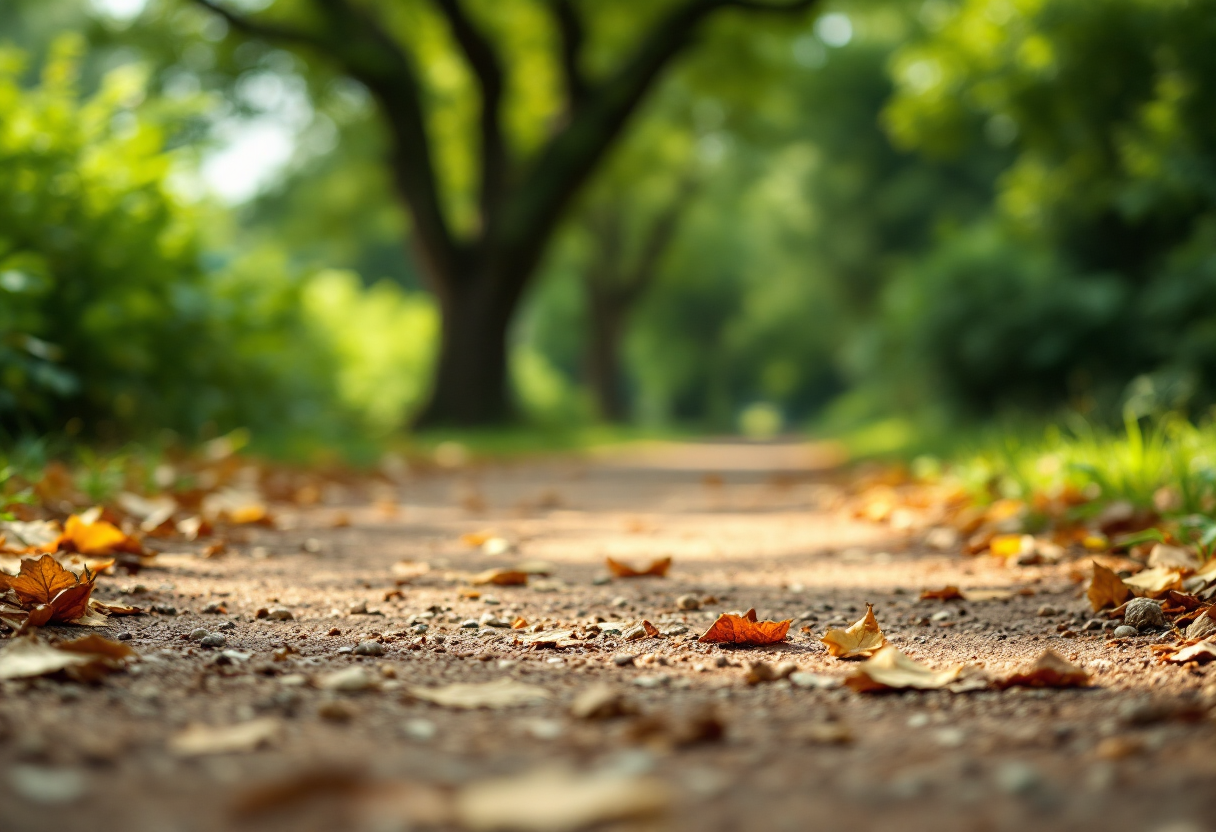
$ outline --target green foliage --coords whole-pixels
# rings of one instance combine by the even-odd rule
[[[880,327],[900,332],[891,349],[919,371],[924,390],[981,413],[1008,406],[1049,407],[1069,403],[1099,417],[1118,412],[1130,381],[1169,390],[1173,406],[1208,404],[1216,377],[1216,341],[1210,312],[1216,279],[1216,129],[1209,118],[1216,100],[1210,81],[1216,68],[1216,30],[1206,3],[1145,0],[1007,2],[999,0],[925,6],[935,33],[898,53],[892,66],[898,89],[885,114],[895,140],[932,158],[956,159],[973,156],[986,144],[1013,154],[987,218],[943,240],[938,250],[893,282]]]

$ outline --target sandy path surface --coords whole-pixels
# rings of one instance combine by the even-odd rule
[[[219,559],[179,544],[138,576],[101,579],[98,595],[176,610],[120,620],[106,635],[125,633],[141,660],[95,687],[48,680],[4,683],[0,698],[0,828],[168,832],[240,828],[381,830],[494,828],[510,810],[452,816],[452,807],[489,780],[547,770],[524,802],[551,818],[572,790],[555,771],[652,791],[608,801],[627,815],[635,798],[665,811],[601,828],[698,830],[907,829],[1116,829],[1184,832],[1216,828],[1216,725],[1200,712],[1205,669],[1158,665],[1150,656],[1151,635],[1117,643],[1082,626],[1092,615],[1068,565],[1017,567],[925,547],[918,534],[856,521],[844,511],[826,450],[809,446],[706,444],[636,450],[584,460],[518,464],[405,477],[395,489],[333,489],[318,508],[277,510],[281,528],[248,531]],[[818,640],[826,628],[858,619],[870,602],[892,644],[934,667],[969,662],[1003,673],[1051,648],[1093,673],[1092,689],[870,694],[745,681],[750,661],[795,662],[801,671],[844,678],[857,664],[831,658]],[[510,628],[461,625],[484,617],[581,631],[594,621],[654,622],[663,635],[631,641],[610,632],[562,649],[519,647]],[[422,701],[414,689],[504,679],[541,688],[550,698],[503,709],[458,710]],[[722,648],[695,641],[719,612],[751,608],[762,618],[795,618],[787,643],[761,648]],[[267,727],[267,742],[255,750],[189,756],[172,741],[191,725],[232,726],[252,721]],[[576,695],[599,682],[618,687],[631,714],[606,720],[580,720],[569,712]],[[1033,592],[992,601],[919,602],[921,589],[948,585]],[[671,555],[669,577],[605,581],[605,556],[641,563]],[[468,587],[469,574],[523,564],[552,573],[521,586]],[[359,691],[325,690],[323,680],[355,666],[367,672],[346,677]],[[204,648],[188,634],[199,628],[225,636],[224,647]],[[498,540],[477,549],[459,538],[481,531]],[[289,609],[292,620],[258,619],[258,609]],[[351,649],[370,639],[382,656],[356,656]],[[398,588],[402,560],[419,576]],[[701,609],[679,610],[680,596],[696,597]]]

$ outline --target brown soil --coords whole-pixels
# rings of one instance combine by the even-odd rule
[[[1216,777],[1216,725],[1187,704],[1205,688],[1205,670],[1156,664],[1146,636],[1118,643],[1081,627],[1092,615],[1069,565],[1020,567],[925,548],[918,534],[854,521],[840,507],[840,491],[821,456],[803,446],[703,444],[582,460],[522,464],[416,476],[399,487],[391,515],[381,494],[331,493],[313,510],[277,509],[280,528],[251,530],[221,558],[202,558],[203,543],[164,554],[159,568],[99,582],[100,597],[176,607],[177,613],[116,619],[107,636],[126,632],[141,658],[132,669],[91,688],[53,680],[6,684],[0,695],[0,828],[38,830],[403,829],[426,827],[417,812],[359,814],[353,782],[413,784],[443,793],[482,779],[551,766],[649,774],[670,786],[668,814],[627,828],[698,830],[914,829],[1210,830]],[[976,661],[999,673],[1052,648],[1093,673],[1093,689],[875,694],[800,689],[785,681],[747,685],[749,661],[796,661],[804,670],[844,677],[856,664],[830,658],[817,639],[829,624],[859,619],[869,601],[892,643],[933,666]],[[665,629],[683,622],[688,633],[629,642],[611,634],[565,650],[515,648],[510,630],[459,626],[486,613],[555,625],[646,618]],[[456,711],[420,702],[405,689],[507,677],[544,687],[552,701],[503,710]],[[285,731],[269,747],[246,753],[184,758],[169,752],[168,740],[191,724],[227,725],[267,715],[282,718]],[[768,648],[717,648],[696,643],[717,612],[750,608],[764,618],[796,618],[788,643]],[[602,721],[577,720],[568,714],[573,696],[598,681],[619,685],[640,714]],[[554,574],[527,587],[483,587],[480,599],[462,598],[466,574],[522,561],[547,561]],[[360,663],[386,681],[378,691],[344,694],[283,682],[310,679]],[[987,602],[919,602],[920,589],[945,586],[1032,589],[1034,594]],[[675,559],[669,577],[602,582],[606,555],[642,563],[667,554]],[[227,648],[253,653],[226,666],[187,634],[228,622]],[[513,551],[491,556],[460,541],[461,534],[487,529],[513,543]],[[721,739],[695,742],[680,725],[711,710],[725,730]],[[394,563],[427,562],[432,569],[392,599]],[[270,785],[291,785],[281,802],[252,814],[239,811]],[[829,721],[846,727],[850,743],[816,743],[813,727]],[[349,648],[383,637],[383,657],[355,657]],[[675,599],[686,594],[712,599],[702,610],[679,612]],[[290,608],[292,621],[258,620],[257,609]],[[407,621],[437,607],[423,639]],[[640,657],[632,667],[611,661],[622,652]],[[226,615],[201,612],[213,600],[226,605]],[[954,612],[947,621],[921,622],[944,608]],[[276,663],[272,651],[287,646],[297,652]]]

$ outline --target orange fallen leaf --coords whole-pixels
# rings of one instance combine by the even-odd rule
[[[528,627],[529,623],[525,618],[517,616],[511,623],[511,629],[523,629]]]
[[[109,522],[98,520],[91,522],[78,515],[72,515],[67,520],[62,534],[56,543],[56,549],[63,551],[71,551],[86,555],[107,555],[122,551],[138,554],[143,553],[140,544]]]
[[[646,633],[647,637],[653,638],[658,636],[661,632],[652,623],[645,619],[640,623]]]
[[[1184,664],[1192,662],[1204,664],[1216,659],[1216,644],[1210,640],[1205,640],[1182,648],[1170,654],[1160,657],[1166,661],[1178,664]]]
[[[957,586],[949,585],[941,589],[933,590],[927,589],[922,591],[920,595],[920,600],[939,600],[943,601],[956,600],[963,600],[964,596]]]
[[[831,629],[819,640],[826,645],[830,655],[839,658],[850,658],[872,655],[887,643],[873,612],[873,605],[867,603],[867,611],[864,617],[846,629]]]
[[[1124,583],[1115,572],[1094,560],[1093,565],[1093,576],[1087,592],[1087,596],[1094,611],[1098,611],[1107,607],[1118,607],[1134,594]]]
[[[614,577],[622,578],[645,577],[643,576],[666,577],[672,562],[671,556],[654,560],[646,567],[642,569],[637,569],[627,564],[610,557],[605,558],[607,567]]]
[[[1043,652],[1035,662],[1019,669],[1005,679],[998,681],[997,686],[1003,689],[1016,686],[1047,688],[1087,687],[1091,679],[1088,672],[1070,663],[1052,650],[1048,649]]]
[[[459,537],[462,544],[471,548],[479,548],[489,540],[496,536],[496,532],[490,528],[485,530],[464,533]]]
[[[483,585],[490,584],[504,586],[526,585],[528,581],[528,573],[517,570],[496,568],[485,571],[471,578],[471,583],[475,585]]]
[[[7,591],[12,592],[20,606],[29,612],[28,626],[39,626],[52,621],[73,621],[86,615],[95,578],[86,566],[83,571],[83,578],[62,566],[52,555],[46,554],[37,560],[29,559],[22,560],[20,573],[14,577],[0,572],[0,592]]]
[[[1006,534],[993,537],[989,543],[989,551],[993,556],[1004,557],[1013,557],[1034,551],[1035,544],[1032,536],[1019,534]]]
[[[727,613],[721,614],[705,634],[697,640],[702,643],[721,643],[763,645],[780,642],[785,639],[792,620],[776,621],[757,621],[755,609],[750,609],[742,616]]]
[[[987,686],[987,679],[979,668],[956,666],[942,670],[935,670],[908,657],[891,644],[879,650],[843,681],[846,686],[859,693],[909,689],[927,690],[950,689],[972,689]]]

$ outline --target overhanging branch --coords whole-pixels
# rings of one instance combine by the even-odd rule
[[[325,40],[311,32],[303,30],[262,21],[257,21],[234,12],[214,0],[191,0],[196,4],[220,16],[234,28],[248,35],[272,41],[284,42],[321,48],[326,46]]]
[[[508,162],[501,118],[501,107],[504,85],[504,73],[499,59],[491,43],[474,24],[458,0],[434,0],[447,21],[455,39],[477,79],[481,95],[480,133],[481,181],[481,212],[484,225],[494,216],[494,208],[501,198],[505,184]]]
[[[561,65],[567,100],[568,111],[572,113],[580,107],[588,93],[588,84],[581,67],[583,45],[585,41],[585,31],[582,20],[572,0],[552,0],[547,4],[557,25],[561,48]]]

